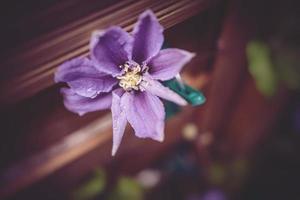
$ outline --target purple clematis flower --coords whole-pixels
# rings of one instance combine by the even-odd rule
[[[55,82],[66,82],[70,88],[63,88],[62,92],[64,96],[64,104],[67,109],[80,115],[94,111],[111,108],[113,125],[113,141],[112,156],[116,153],[122,139],[127,122],[128,121],[133,128],[137,137],[144,138],[151,138],[158,141],[163,141],[164,137],[164,125],[165,113],[163,104],[159,97],[176,103],[180,105],[187,105],[186,101],[173,91],[164,86],[159,82],[171,79],[178,74],[184,65],[191,60],[194,54],[186,51],[174,48],[160,50],[164,41],[163,32],[163,28],[159,23],[153,12],[147,9],[140,17],[131,35],[123,30],[119,27],[114,26],[104,31],[94,33],[91,38],[90,45],[90,58],[76,58],[61,65],[56,72],[55,77]]]

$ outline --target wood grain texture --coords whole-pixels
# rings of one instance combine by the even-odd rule
[[[206,29],[212,15],[205,15],[206,21],[198,16],[192,19],[192,23],[188,19],[209,8],[212,3],[207,1],[176,0],[158,1],[126,1],[121,2],[61,28],[28,43],[13,52],[14,57],[6,59],[3,65],[5,73],[3,75],[5,79],[1,82],[2,106],[13,105],[7,109],[10,119],[5,121],[13,125],[7,132],[16,142],[12,148],[8,144],[7,152],[12,149],[17,156],[14,160],[5,163],[5,169],[0,176],[0,195],[5,196],[13,194],[42,181],[59,170],[64,176],[67,170],[62,170],[78,160],[87,160],[92,163],[87,155],[100,149],[99,159],[104,166],[112,166],[116,163],[120,163],[118,169],[129,170],[139,170],[148,163],[156,159],[172,145],[180,140],[181,127],[194,116],[197,109],[188,108],[181,114],[168,122],[166,133],[172,134],[164,144],[154,145],[150,141],[142,142],[136,139],[125,139],[126,147],[121,147],[122,151],[113,162],[110,156],[111,140],[111,123],[109,117],[93,114],[79,119],[65,110],[59,97],[58,88],[53,82],[53,74],[58,64],[75,56],[86,55],[88,50],[87,45],[91,31],[114,24],[119,25],[130,31],[138,15],[146,8],[153,9],[161,22],[167,29],[168,42],[177,47],[190,50],[200,54],[187,67],[186,71],[183,75],[184,79],[193,86],[201,88],[211,81],[211,75],[202,74],[202,69],[206,67],[208,62],[214,54],[215,38],[209,36],[217,30],[211,27]],[[72,180],[78,179],[93,167],[89,164],[82,164],[84,171],[78,170],[73,171],[75,176]],[[126,158],[137,154],[143,154],[148,155],[142,157],[140,162],[126,163]],[[136,147],[143,149],[140,153],[135,151]],[[198,20],[202,20],[203,26],[199,26]],[[173,27],[181,23],[177,31]],[[143,144],[148,144],[147,148],[143,148]],[[188,23],[182,24],[183,20]]]
[[[125,30],[130,31],[137,19],[137,16],[147,8],[151,8],[155,13],[165,28],[169,28],[181,22],[207,8],[209,4],[207,0],[177,0],[155,1],[148,0],[144,1],[136,1],[126,0],[81,19],[69,24],[34,40],[14,52],[12,56],[8,56],[1,66],[3,69],[1,80],[0,90],[2,95],[0,102],[2,106],[10,105],[31,96],[44,89],[53,85],[53,75],[58,65],[65,61],[74,57],[87,55],[88,51],[88,42],[92,31],[106,28],[111,25],[118,25],[124,28]]]
[[[106,158],[101,162],[108,163],[112,160],[110,153],[111,145],[106,145],[111,143],[112,133],[111,127],[112,127],[110,113],[89,123],[85,126],[75,131],[64,138],[47,149],[41,151],[30,157],[16,163],[1,174],[0,179],[0,197],[5,197],[38,181],[66,165],[96,149],[96,148],[106,146],[105,151],[102,153],[107,155],[99,155],[99,157]],[[138,158],[143,154],[143,165],[158,156],[162,150],[167,148],[171,143],[173,144],[178,141],[181,135],[181,130],[185,123],[190,120],[192,113],[198,110],[187,107],[179,115],[170,119],[167,124],[166,133],[169,133],[165,142],[160,144],[158,149],[149,144],[146,148],[140,140],[130,137],[132,141],[125,140],[122,142],[129,144],[123,147],[121,146],[120,152],[115,161],[126,159],[130,153],[132,157],[134,152]],[[121,162],[124,164],[120,165],[124,170],[128,169],[129,171],[133,171],[133,164]],[[209,79],[201,75],[203,80],[198,87],[207,87]],[[127,130],[126,135],[131,134],[132,130]],[[139,149],[139,151],[135,151],[135,149]],[[138,163],[136,159],[134,163]]]
[[[102,153],[98,155],[101,160],[101,164],[109,165],[112,159],[110,155],[111,143],[111,126],[110,115],[96,118],[94,114],[88,118],[84,117],[79,119],[64,109],[57,88],[53,88],[51,91],[45,90],[40,98],[34,97],[29,102],[19,105],[22,111],[25,107],[29,107],[26,113],[32,108],[37,109],[31,117],[23,118],[21,116],[21,120],[32,123],[35,128],[27,130],[22,129],[20,133],[16,132],[15,135],[24,134],[28,135],[28,142],[27,146],[33,142],[38,148],[36,151],[32,151],[23,158],[13,162],[0,176],[2,190],[0,192],[4,195],[12,194],[18,191],[44,179],[50,175],[79,159],[83,159],[87,154],[100,148]],[[194,68],[198,69],[207,64],[211,54],[207,54],[207,51],[212,48],[213,40],[209,41],[205,38],[198,38],[198,31],[192,32],[192,37],[188,37],[194,29],[194,25],[198,18],[195,18],[186,23],[179,26],[166,34],[166,36],[171,44],[182,48],[191,50],[197,53],[199,57],[187,65],[183,76],[185,81],[191,85],[200,89],[208,85],[211,77],[209,73],[198,72],[196,75]],[[143,156],[142,162],[134,162],[138,166],[143,165],[154,160],[164,151],[169,148],[170,143],[168,142],[160,144],[160,148],[153,147],[153,142],[146,142],[150,144],[139,153],[149,156]],[[126,146],[121,146],[120,153],[114,161],[123,160],[133,153],[138,153],[133,148],[140,148],[143,142],[136,139],[131,139],[128,141],[125,140]],[[175,122],[168,122],[170,128],[167,129],[166,133],[173,133],[177,126],[182,127],[196,109],[188,108],[182,115],[186,117],[176,117]],[[175,134],[168,139],[173,144],[177,142],[180,138],[180,128]],[[134,169],[132,164],[122,162],[118,170],[122,168],[126,170]],[[55,142],[48,143],[53,133],[55,136]],[[40,138],[39,145],[34,142],[36,137]],[[177,38],[179,33],[182,37],[179,41]],[[85,172],[77,169],[77,174]],[[21,110],[17,109],[12,113],[17,113]],[[42,108],[47,105],[47,109]]]

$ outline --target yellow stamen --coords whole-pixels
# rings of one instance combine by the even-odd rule
[[[125,73],[123,75],[115,77],[120,80],[119,82],[119,86],[123,88],[124,90],[129,91],[133,89],[134,90],[139,90],[139,85],[142,80],[141,69],[142,68],[138,65],[131,69],[128,64],[125,64],[119,67],[123,68],[123,70]]]

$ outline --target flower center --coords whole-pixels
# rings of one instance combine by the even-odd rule
[[[142,80],[142,76],[141,69],[140,65],[135,65],[135,66],[130,68],[128,64],[126,63],[123,65],[119,67],[122,68],[124,72],[124,74],[115,78],[119,79],[119,86],[123,88],[124,90],[128,91],[135,90],[139,90],[139,84],[140,84]]]

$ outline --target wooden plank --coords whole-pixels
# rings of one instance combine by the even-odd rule
[[[215,56],[214,69],[215,69],[212,75],[212,79],[215,80],[211,86],[208,96],[209,99],[207,109],[205,112],[206,117],[203,123],[201,123],[203,130],[213,132],[216,134],[221,130],[227,119],[226,117],[230,111],[231,107],[234,105],[236,96],[238,94],[246,73],[247,67],[246,55],[245,51],[246,45],[249,40],[249,27],[243,18],[241,18],[235,6],[229,9],[225,18],[222,29],[217,48],[218,48],[217,53]]]
[[[15,163],[6,171],[4,171],[1,177],[1,194],[8,195],[39,181],[55,171],[70,163],[105,144],[105,146],[110,143],[111,137],[111,131],[109,121],[104,120],[105,127],[100,126],[99,123],[102,119],[98,119],[98,123],[94,122],[87,126],[68,134],[66,137],[52,145],[48,148],[24,160]],[[157,11],[156,13],[164,25],[172,26],[184,20],[188,17],[197,14],[200,10],[205,8],[202,1],[192,1],[195,3],[193,4],[184,5],[188,1],[180,1],[182,4],[176,4],[175,8],[171,7],[172,10],[166,10],[162,9],[161,12]],[[27,80],[29,83],[31,92],[31,87],[38,87],[39,83],[43,86],[35,92],[42,90],[49,86],[44,87],[43,84],[35,80],[40,78],[44,81],[48,78],[48,82],[52,84],[52,76],[56,66],[51,67],[37,72],[30,75],[20,82],[20,84],[26,84]],[[194,84],[192,85],[201,87],[211,80],[210,78],[202,74],[202,78],[194,74],[192,79],[185,74],[183,74],[187,81]],[[199,63],[203,62],[203,56],[199,56],[197,61],[191,64],[198,67]],[[170,121],[168,126],[175,127],[182,126],[182,123],[174,123]],[[175,121],[184,123],[189,118],[179,117]],[[188,116],[194,111],[190,109],[186,109],[183,115]],[[15,101],[23,99],[21,92],[32,95],[29,91],[19,91],[20,98]],[[188,41],[192,41],[196,42],[202,41],[194,38],[188,38]],[[132,18],[131,27],[138,13]],[[173,142],[177,141],[179,135],[175,136],[176,140],[172,140]],[[188,15],[185,15],[188,9],[190,9]],[[72,53],[77,55],[76,50],[71,52]],[[129,155],[131,150],[125,153]],[[156,151],[158,154],[158,149],[151,149]],[[173,41],[178,38],[174,36]],[[68,58],[63,57],[62,61]],[[43,64],[38,67],[39,70],[40,66],[46,66]],[[12,89],[16,85],[11,85]],[[128,30],[130,29],[130,25],[124,27],[129,27]],[[195,45],[198,47],[201,43]],[[173,128],[166,129],[171,130],[173,130]]]
[[[53,74],[57,66],[64,61],[72,58],[78,56],[86,55],[88,51],[88,43],[91,32],[94,30],[105,28],[113,24],[121,26],[127,31],[131,30],[139,14],[147,8],[152,8],[165,28],[169,28],[200,12],[208,7],[207,1],[181,0],[167,0],[162,2],[152,1],[137,1],[133,3],[129,0],[125,7],[123,2],[115,5],[71,24],[37,39],[25,48],[21,48],[19,52],[15,53],[11,56],[7,56],[9,59],[2,64],[3,72],[3,76],[0,88],[2,95],[0,101],[3,106],[15,103],[27,97],[31,96],[44,89],[53,85]]]
[[[0,166],[4,167],[21,158],[30,156],[36,152],[44,150],[67,135],[71,134],[75,130],[83,126],[105,112],[95,112],[83,117],[79,117],[66,110],[62,103],[62,98],[59,92],[58,86],[55,86],[41,92],[33,98],[21,102],[13,107],[6,109],[5,113],[2,113],[1,118],[2,123],[0,128],[9,132],[2,139],[4,142],[4,146],[2,146],[0,154],[2,158],[0,162]],[[208,11],[194,18],[190,19],[174,28],[167,30],[166,37],[170,45],[196,52],[197,56],[185,67],[182,73],[183,80],[189,84],[195,86],[199,86],[209,79],[203,81],[202,74],[206,77],[203,73],[207,71],[206,67],[209,63],[209,61],[213,55],[212,47],[216,41],[210,37],[216,29],[210,27],[212,17],[212,13]],[[200,24],[201,29],[195,29],[196,24]],[[199,38],[199,33],[203,36]]]
[[[246,82],[245,86],[242,91],[240,97],[238,98],[238,102],[233,110],[232,114],[225,130],[226,139],[223,141],[228,147],[227,151],[223,153],[226,157],[239,158],[249,157],[253,155],[258,146],[267,138],[275,124],[281,112],[286,106],[290,96],[288,92],[285,88],[281,88],[275,96],[271,98],[265,97],[257,90],[253,79],[249,75]]]
[[[37,154],[31,157],[17,163],[2,174],[0,178],[1,182],[0,193],[0,197],[6,196],[39,180],[68,163],[90,151],[96,147],[108,141],[111,137],[111,124],[110,115],[106,116],[96,120],[84,127],[74,132],[70,135],[66,137],[61,141],[58,142],[48,149]]]
[[[77,159],[88,153],[98,147],[110,142],[112,135],[110,115],[97,119],[84,127],[74,132],[44,151],[38,153],[31,157],[16,163],[7,170],[2,173],[0,177],[0,197],[6,197],[42,179],[55,171]],[[178,140],[180,132],[174,131],[182,129],[178,127],[183,127],[186,121],[191,118],[187,117],[197,110],[190,107],[187,107],[178,115],[170,119],[167,124],[166,133],[171,133],[169,140],[173,141],[173,143]],[[132,149],[136,146],[140,146],[140,143],[136,139],[136,143],[132,143],[126,148],[122,147],[122,153],[116,157],[119,159],[123,159],[129,155],[127,154],[138,153]],[[144,155],[149,155],[151,158],[153,151],[157,152],[165,145],[160,145],[161,148],[143,148],[138,154]],[[202,75],[203,81],[198,81],[202,84],[198,87],[206,87],[209,80],[208,78]],[[128,130],[126,134],[130,134]],[[170,143],[166,143],[167,147]]]
[[[228,5],[218,43],[217,52],[215,56],[214,69],[212,76],[213,81],[207,97],[207,105],[204,114],[205,118],[197,123],[202,133],[208,135],[213,140],[208,144],[203,144],[201,134],[195,143],[198,150],[200,162],[204,164],[205,167],[208,167],[211,161],[217,157],[221,157],[217,152],[220,147],[219,142],[223,140],[223,129],[230,118],[230,114],[237,101],[237,97],[242,89],[247,70],[247,64],[245,48],[247,43],[253,34],[253,30],[248,18],[241,14],[239,8],[240,2],[235,0],[231,0]]]

